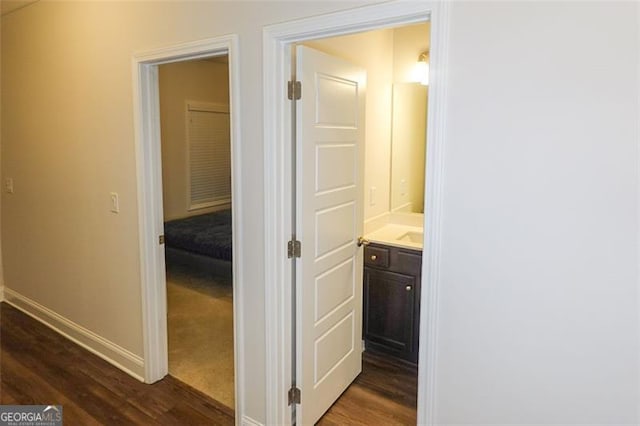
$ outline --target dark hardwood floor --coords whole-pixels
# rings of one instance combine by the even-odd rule
[[[363,356],[363,371],[320,420],[317,424],[321,426],[342,425],[416,425],[417,413],[417,367],[395,361],[390,358],[365,352]]]
[[[234,425],[233,411],[170,376],[152,385],[144,384],[140,382],[38,322],[5,303],[0,303],[0,404],[59,404],[63,406],[64,423],[68,425],[95,425],[100,424],[117,425]]]
[[[234,414],[232,410],[170,376],[152,385],[143,384],[40,323],[5,303],[0,303],[0,404],[63,405],[64,422],[68,425],[153,425],[234,425]],[[416,425],[417,368],[393,362],[387,358],[365,353],[362,373],[322,418],[318,425]]]

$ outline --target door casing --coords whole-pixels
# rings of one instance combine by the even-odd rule
[[[152,383],[161,379],[168,374],[166,283],[164,251],[157,238],[163,234],[162,178],[160,132],[158,65],[227,54],[229,65],[229,92],[232,186],[233,304],[234,330],[235,422],[240,425],[243,414],[244,391],[243,302],[241,296],[243,287],[242,230],[241,166],[240,155],[240,124],[238,41],[237,35],[234,34],[175,45],[135,54],[133,58],[134,114],[137,177],[142,303],[144,364],[144,379],[146,383]]]
[[[393,2],[359,8],[268,26],[263,31],[264,170],[265,212],[265,293],[266,315],[266,394],[267,424],[287,425],[292,423],[287,394],[291,381],[291,325],[292,318],[290,307],[292,282],[286,248],[292,230],[292,106],[286,95],[292,67],[291,44],[303,41],[430,21],[431,27],[430,68],[426,172],[424,225],[425,235],[423,257],[420,338],[418,390],[418,424],[433,425],[437,417],[436,409],[437,333],[439,273],[440,265],[445,135],[446,88],[449,16],[450,4],[445,1],[426,1],[422,2]]]

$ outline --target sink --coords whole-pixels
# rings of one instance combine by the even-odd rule
[[[365,235],[365,238],[372,242],[411,249],[417,249],[421,250],[423,247],[424,232],[422,227],[418,227],[395,224],[387,224],[382,227]]]
[[[423,232],[417,232],[411,231],[405,233],[399,237],[398,236],[397,240],[402,241],[422,244],[423,242],[424,236]]]

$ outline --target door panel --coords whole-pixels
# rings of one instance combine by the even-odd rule
[[[296,50],[297,78],[302,83],[302,98],[296,104],[297,174],[297,234],[302,243],[302,255],[297,270],[298,318],[298,385],[301,390],[301,403],[297,420],[302,424],[314,424],[356,377],[361,372],[362,340],[362,285],[363,256],[355,241],[362,234],[363,216],[364,85],[366,76],[364,71],[344,61],[306,47],[298,46]]]
[[[338,306],[348,302],[354,297],[355,291],[355,285],[343,285],[350,282],[355,283],[355,278],[353,275],[355,271],[354,263],[354,259],[348,259],[343,263],[321,275],[316,278],[315,297],[315,319],[316,323],[320,322]]]
[[[352,354],[354,350],[354,313],[350,312],[329,330],[317,339],[315,345],[316,364],[314,367],[314,383],[316,386],[322,382],[337,365],[346,357]]]
[[[316,73],[317,95],[316,125],[336,128],[343,127],[355,129],[358,125],[358,101],[357,97],[352,95],[358,91],[357,82],[321,73]]]
[[[317,164],[333,164],[334,168],[330,169],[326,168],[316,168],[318,175],[316,181],[316,192],[320,192],[343,189],[355,185],[356,179],[355,175],[357,163],[357,148],[355,144],[346,144],[342,145],[322,145],[317,147]]]
[[[316,257],[319,258],[327,254],[330,254],[343,247],[352,243],[355,231],[355,204],[352,200],[344,204],[332,207],[316,212],[315,238],[316,242]]]

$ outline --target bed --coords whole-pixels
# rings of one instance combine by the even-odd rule
[[[232,261],[232,231],[231,210],[227,209],[212,213],[189,217],[165,222],[164,228],[165,236],[165,243],[167,247],[225,261]]]

